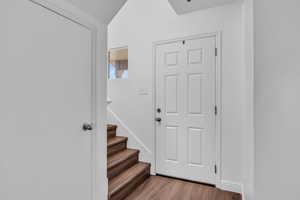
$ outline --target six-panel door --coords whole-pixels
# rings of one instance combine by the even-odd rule
[[[214,112],[216,101],[215,77],[216,63],[215,50],[216,44],[214,37],[194,39],[159,45],[156,50],[156,62],[157,92],[156,97],[157,107],[163,111],[156,116],[162,118],[161,123],[157,122],[157,154],[156,159],[157,169],[157,173],[170,176],[196,181],[215,184],[215,175],[214,166],[216,162],[216,145],[215,122],[215,112]]]

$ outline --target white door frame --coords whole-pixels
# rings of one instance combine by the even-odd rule
[[[106,90],[102,91],[102,87],[98,87],[99,83],[105,83],[107,79],[102,79],[102,77],[96,76],[100,70],[101,74],[103,70],[98,67],[102,67],[106,70],[105,62],[102,60],[105,59],[104,55],[101,61],[99,57],[106,52],[104,48],[103,50],[100,44],[101,41],[105,47],[106,42],[104,37],[100,34],[105,28],[105,26],[100,24],[94,19],[89,15],[83,12],[72,5],[62,0],[53,2],[50,2],[50,0],[27,0],[57,14],[83,27],[90,31],[91,35],[91,53],[92,51],[91,60],[91,96],[91,122],[93,126],[93,130],[91,133],[91,162],[92,170],[91,168],[92,192],[92,200],[107,198],[107,194],[102,194],[104,193],[99,190],[103,191],[103,187],[105,187],[104,191],[107,193],[107,184],[107,180],[101,180],[101,177],[99,177],[99,170],[103,170],[99,166],[99,162],[103,162],[103,159],[99,160],[101,158],[98,154],[99,149],[103,149],[106,150],[106,145],[102,148],[102,143],[97,142],[96,138],[98,137],[99,133],[103,133],[105,131],[104,127],[105,123],[105,118],[100,115],[104,110],[106,106]],[[106,151],[100,151],[105,154],[105,167],[106,165]],[[106,133],[105,136],[105,140],[103,144],[106,144]],[[103,181],[106,182],[106,184],[103,184]]]
[[[219,32],[207,33],[184,37],[174,39],[155,42],[153,44],[153,106],[153,113],[152,111],[153,119],[154,143],[154,161],[153,159],[154,167],[153,165],[154,174],[156,174],[156,160],[157,154],[156,147],[156,141],[157,135],[155,118],[156,116],[156,100],[157,84],[158,78],[156,75],[157,68],[156,63],[156,48],[160,45],[186,40],[198,39],[210,37],[214,37],[216,40],[217,55],[216,58],[216,105],[218,109],[218,112],[216,116],[216,163],[217,167],[216,182],[216,187],[221,188],[222,165],[221,160],[221,127],[222,113],[221,82],[221,73],[222,75],[221,66],[222,62],[221,58],[222,56],[221,54],[222,50],[221,41],[222,35],[221,31],[217,31]]]

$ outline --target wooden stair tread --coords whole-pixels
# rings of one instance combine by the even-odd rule
[[[118,126],[114,125],[109,124],[108,126],[107,124],[107,131],[113,131],[117,129],[117,127]]]
[[[127,137],[123,137],[115,136],[117,137],[110,138],[108,139],[107,146],[110,147],[116,145],[120,143],[127,142],[128,138]]]
[[[133,181],[139,177],[139,175],[144,174],[142,173],[150,169],[150,164],[141,162],[140,162],[136,164],[122,173],[118,176],[109,181],[109,196],[112,196],[120,191]]]
[[[128,149],[127,146],[128,137],[120,137],[116,135],[118,126],[108,124],[107,127],[107,176],[109,185],[108,188],[108,200],[121,200],[125,198],[130,194],[141,184],[150,176],[150,164],[141,162],[139,162],[139,155],[140,151],[133,149]]]
[[[125,162],[131,157],[137,155],[139,152],[139,150],[131,149],[126,149],[122,151],[112,155],[108,157],[107,164],[107,168],[108,170],[115,167],[120,164],[120,163]]]

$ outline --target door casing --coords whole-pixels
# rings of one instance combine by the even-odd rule
[[[222,109],[222,104],[221,91],[222,85],[221,78],[222,73],[221,69],[222,59],[221,61],[222,55],[222,47],[221,43],[222,33],[221,31],[216,31],[218,32],[200,34],[191,36],[177,38],[169,40],[158,41],[153,43],[153,61],[152,59],[153,65],[153,96],[152,103],[153,101],[152,110],[153,124],[154,148],[153,146],[154,152],[154,162],[153,171],[156,175],[156,162],[157,150],[156,141],[157,135],[155,118],[156,116],[156,93],[158,89],[157,81],[158,78],[156,73],[157,71],[156,60],[156,56],[157,46],[170,43],[186,40],[198,39],[210,37],[214,37],[216,41],[216,47],[217,51],[216,60],[216,86],[215,90],[216,94],[216,105],[218,109],[218,112],[215,119],[216,119],[216,159],[217,170],[216,179],[216,187],[221,188],[222,165],[221,160],[221,131]]]

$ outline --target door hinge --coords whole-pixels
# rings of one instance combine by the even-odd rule
[[[215,48],[215,56],[218,56],[218,50],[219,49]]]
[[[217,174],[217,165],[215,165],[214,168],[215,174]]]
[[[215,115],[218,115],[218,108],[219,107],[215,106]]]

